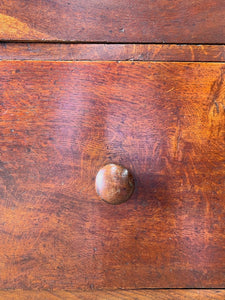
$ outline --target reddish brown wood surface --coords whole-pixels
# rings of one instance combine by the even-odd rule
[[[66,44],[48,43],[50,44],[42,43],[0,43],[0,60],[23,60],[56,61],[54,60],[67,61],[93,60],[98,61],[119,61],[123,60],[138,61],[182,61],[187,62],[192,61],[225,62],[225,45],[178,45],[174,44],[170,45],[158,44]]]
[[[120,42],[193,43],[216,43],[225,44],[225,6],[223,0],[203,0],[193,1],[179,0],[175,1],[163,0],[122,0],[100,0],[70,0],[66,1],[62,0],[2,0],[0,3],[0,40],[16,40],[79,41]]]
[[[89,62],[0,62],[1,84],[0,155],[0,288],[44,288],[71,289],[177,287],[206,287],[223,288],[225,280],[225,210],[224,206],[225,188],[225,162],[224,63],[209,63]],[[95,178],[99,169],[107,163],[123,164],[130,169],[136,180],[136,189],[130,200],[118,206],[112,206],[98,199],[95,189]]]
[[[225,296],[225,290],[175,290],[126,290],[104,291],[94,291],[84,292],[70,291],[72,292],[64,291],[24,291],[20,290],[10,291],[0,291],[0,300],[13,300],[17,299],[24,300],[55,300],[59,299],[66,300],[126,300],[172,300],[170,299],[177,300],[224,300]]]

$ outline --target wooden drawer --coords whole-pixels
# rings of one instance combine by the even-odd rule
[[[55,288],[59,289],[120,288],[148,288],[152,287],[169,288],[224,288],[225,276],[224,195],[225,187],[225,115],[224,110],[225,100],[224,63],[112,62],[38,62],[6,61],[0,63],[1,86],[0,153],[0,196],[1,201],[0,232],[0,288]],[[122,164],[132,172],[135,178],[135,192],[127,202],[116,206],[110,205],[99,199],[95,190],[95,178],[98,170],[108,163]]]
[[[225,7],[224,0],[207,0],[189,1],[179,0],[175,1],[165,0],[100,0],[70,0],[66,1],[62,0],[2,0],[0,4],[0,40],[29,41],[76,41],[83,42],[150,43],[186,43],[221,44],[225,43]]]

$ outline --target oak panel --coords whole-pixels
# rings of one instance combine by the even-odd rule
[[[126,300],[153,300],[157,299],[164,300],[184,300],[224,300],[225,296],[225,290],[172,290],[159,290],[126,290],[104,291],[91,291],[85,292],[69,291],[27,291],[18,290],[6,291],[0,291],[0,300],[13,300],[17,299],[24,300],[55,300],[59,299],[66,300]]]
[[[192,61],[201,62],[225,62],[225,45],[201,45],[151,44],[88,44],[38,43],[6,43],[2,42],[0,45],[0,60],[18,60],[59,61],[110,61],[120,61],[124,60],[135,61],[175,61],[188,62]]]
[[[179,0],[175,1],[163,0],[126,0],[122,1],[116,0],[113,1],[109,0],[70,0],[66,1],[62,0],[2,0],[0,4],[0,40],[53,41],[108,42],[171,43],[198,43],[225,44],[225,6],[223,0],[203,0],[193,1]]]
[[[224,64],[218,63],[83,62],[30,62],[9,61],[0,63],[1,84],[0,155],[0,284],[0,288],[85,289],[147,288],[151,287],[180,288],[223,288],[225,280],[224,194],[225,186],[225,161]],[[99,169],[109,163],[120,164],[129,169],[135,178],[135,190],[130,200],[118,206],[112,206],[99,199],[95,191],[95,177]]]

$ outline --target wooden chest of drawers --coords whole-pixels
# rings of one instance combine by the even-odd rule
[[[194,3],[163,1],[82,1],[21,1],[2,1],[0,19],[0,72],[1,76],[0,103],[1,110],[0,129],[0,203],[1,207],[0,226],[0,289],[85,290],[208,288],[224,288],[225,282],[225,205],[225,52],[224,41],[225,9],[223,1],[198,1]],[[96,176],[99,170],[110,163],[125,167],[132,175],[135,187],[127,202],[114,206],[101,200],[96,191]],[[0,292],[2,299],[26,298],[25,293]],[[224,299],[224,291],[209,290],[210,299]],[[161,299],[179,299],[186,294],[169,294],[162,291]],[[86,294],[94,299],[111,299],[109,294]],[[55,295],[64,299],[76,299],[83,296],[69,294]],[[33,296],[51,300],[54,295],[46,293]],[[116,186],[115,202],[123,192],[122,187]],[[154,297],[154,290],[148,290],[145,297]],[[107,173],[109,184],[113,181],[113,175]],[[117,298],[133,296],[117,293]],[[194,300],[195,294],[189,294]]]

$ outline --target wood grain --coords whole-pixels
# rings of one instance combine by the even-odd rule
[[[224,206],[225,186],[225,127],[224,98],[225,84],[224,64],[218,63],[82,62],[30,62],[8,61],[0,63],[1,86],[0,93],[1,104],[0,133],[0,284],[0,288],[43,289],[101,289],[166,287],[175,288],[224,288],[225,278],[225,210]],[[99,169],[108,163],[125,164],[136,179],[136,189],[130,200],[118,206],[112,206],[100,200],[95,191],[95,177]]]
[[[0,60],[19,60],[58,61],[81,61],[85,60],[90,61],[119,61],[123,60],[138,61],[176,61],[187,62],[192,61],[201,62],[225,62],[225,45],[178,45],[174,44],[170,45],[148,44],[81,44],[35,43],[2,43],[0,45]]]
[[[164,300],[224,300],[225,296],[225,290],[177,290],[172,289],[168,290],[126,290],[104,291],[91,291],[87,292],[67,291],[24,291],[20,290],[10,291],[0,291],[0,300],[13,300],[17,299],[24,300],[55,300],[59,299],[66,300],[126,300],[159,300],[157,299]]]
[[[126,0],[122,1],[116,0],[113,1],[109,0],[70,0],[66,1],[62,0],[2,0],[0,3],[0,40],[53,41],[109,42],[172,43],[194,43],[225,44],[225,8],[223,0],[208,0],[207,2],[203,0],[193,1],[179,0],[175,1],[163,0]]]

